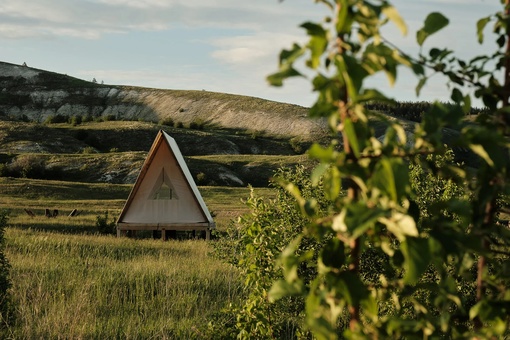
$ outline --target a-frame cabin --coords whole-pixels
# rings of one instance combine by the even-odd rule
[[[157,135],[117,222],[117,237],[129,231],[146,230],[160,230],[162,239],[166,239],[166,232],[182,230],[205,231],[206,239],[210,239],[210,230],[216,226],[195,183],[175,140],[165,132],[160,130]]]

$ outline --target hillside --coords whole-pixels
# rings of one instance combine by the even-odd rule
[[[286,104],[250,97],[202,91],[165,90],[148,88],[104,85],[85,81],[64,75],[28,67],[0,62],[0,116],[27,120],[41,123],[53,115],[92,117],[112,117],[117,120],[135,120],[153,122],[171,119],[184,125],[199,121],[209,127],[241,130],[289,138],[297,136],[305,140],[325,132],[325,122],[314,121],[307,118],[307,109],[296,105]]]
[[[257,98],[202,91],[180,91],[104,85],[34,68],[0,62],[0,176],[7,176],[95,183],[133,183],[158,130],[163,129],[175,138],[199,185],[266,186],[273,171],[282,166],[292,166],[306,161],[301,155],[313,140],[326,137],[325,123],[306,118],[307,110],[299,106],[274,102]]]
[[[105,85],[86,81],[60,74],[19,65],[0,62],[0,176],[22,177],[79,182],[129,184],[133,183],[158,130],[163,129],[175,138],[198,184],[213,186],[266,186],[273,171],[282,166],[292,166],[308,162],[303,154],[313,141],[326,142],[328,134],[325,121],[307,119],[307,109],[299,106],[243,96],[203,91],[181,91]],[[373,127],[378,138],[383,138],[386,128],[386,123],[374,122]],[[399,119],[408,131],[413,131],[415,122],[405,120],[400,115]],[[379,110],[390,117],[395,108],[386,107]],[[458,131],[445,131],[446,138],[454,139]],[[462,160],[469,159],[465,150],[457,150]]]

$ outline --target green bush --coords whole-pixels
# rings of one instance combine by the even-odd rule
[[[171,126],[169,127],[174,127],[175,122],[174,121],[171,117],[167,117],[165,118],[161,120],[160,120],[159,124],[162,125]]]
[[[104,122],[105,121],[116,121],[117,119],[115,115],[113,114],[109,114],[103,117]]]
[[[200,119],[196,119],[189,123],[189,128],[191,129],[200,130],[204,129],[205,123]]]
[[[55,114],[57,115],[51,115],[46,118],[44,122],[44,124],[51,124],[64,123],[68,123],[69,119],[67,116],[59,114]]]
[[[257,196],[253,190],[246,203],[251,212],[229,225],[219,241],[214,243],[215,253],[218,257],[239,268],[245,287],[246,299],[242,304],[224,312],[237,316],[237,322],[228,333],[235,333],[241,338],[264,338],[289,339],[308,333],[303,327],[304,298],[296,297],[289,297],[270,304],[267,297],[273,282],[283,277],[281,266],[275,261],[282,249],[298,235],[308,223],[308,219],[303,217],[293,198],[278,182],[294,182],[301,190],[304,197],[318,197],[317,204],[319,211],[326,206],[326,198],[319,188],[313,186],[309,178],[309,173],[302,165],[293,169],[280,169],[274,174],[278,181],[271,184],[276,190],[275,199],[267,199]],[[315,256],[320,244],[311,238],[305,238],[296,254]],[[300,274],[307,278],[311,278],[316,274],[317,268],[305,264],[299,268]],[[215,325],[225,332],[225,325]],[[227,318],[226,314],[217,319]]]
[[[71,124],[74,126],[78,125],[82,123],[83,119],[81,115],[74,115],[76,116],[72,116],[71,120]]]
[[[196,175],[197,184],[201,185],[205,185],[207,178],[206,174],[202,172],[201,172]]]
[[[116,222],[114,218],[113,217],[110,221],[108,211],[104,211],[103,215],[97,215],[96,218],[96,227],[99,233],[102,234],[115,234],[116,232]]]
[[[46,163],[45,159],[41,156],[32,154],[23,154],[15,158],[8,166],[8,172],[11,176],[25,178],[44,179],[46,175]]]
[[[96,149],[95,148],[91,146],[88,146],[82,149],[82,151],[83,154],[91,154],[96,153]]]
[[[83,117],[82,122],[90,122],[94,121],[94,117],[90,114],[86,115],[88,116]]]

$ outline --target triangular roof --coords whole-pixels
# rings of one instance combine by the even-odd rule
[[[144,225],[170,228],[184,225],[190,227],[196,225],[202,227],[215,227],[214,222],[188,168],[175,140],[164,131],[160,130],[157,135],[121,213],[116,223],[121,224],[144,226]]]

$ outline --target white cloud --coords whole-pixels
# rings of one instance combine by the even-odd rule
[[[112,6],[125,6],[139,9],[152,8],[166,8],[171,6],[171,1],[159,0],[99,0],[96,2]]]
[[[172,0],[100,0],[93,1],[81,0],[41,0],[37,1],[3,0],[0,6],[0,21],[24,32],[18,35],[9,33],[5,30],[0,32],[0,38],[5,37],[12,38],[33,36],[39,38],[41,30],[47,35],[80,37],[76,32],[88,27],[88,33],[83,35],[83,38],[97,37],[114,32],[126,32],[136,30],[150,30],[157,31],[166,30],[176,26],[194,28],[207,27],[231,29],[261,30],[279,26],[285,21],[292,22],[297,25],[293,18],[302,15],[301,5],[283,6],[274,0],[269,1],[245,2],[230,0],[188,0],[184,1]]]
[[[222,62],[243,67],[253,65],[265,64],[268,60],[275,61],[280,49],[290,46],[291,42],[304,40],[302,36],[283,33],[261,32],[251,35],[243,35],[239,36],[214,39],[211,43],[216,49],[211,56]]]

